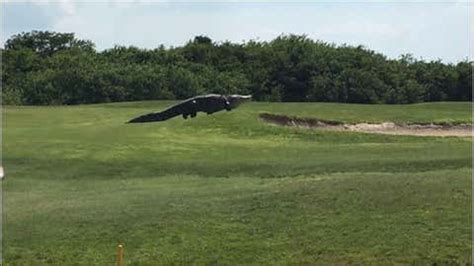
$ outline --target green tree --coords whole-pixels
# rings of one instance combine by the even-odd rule
[[[14,50],[29,49],[42,56],[50,56],[59,51],[71,48],[78,48],[85,51],[94,52],[94,44],[90,41],[76,39],[74,33],[61,33],[46,31],[34,31],[30,32],[24,32],[13,36],[5,42],[5,50]]]
[[[244,94],[250,93],[256,101],[314,101],[368,103],[411,103],[423,101],[462,100],[472,100],[472,62],[464,61],[454,64],[445,64],[440,61],[424,62],[408,54],[394,60],[361,46],[337,45],[313,40],[303,35],[282,35],[269,42],[254,40],[239,44],[229,42],[215,43],[207,36],[197,36],[182,47],[166,48],[162,45],[154,49],[144,49],[132,46],[118,46],[99,52],[95,51],[93,42],[77,39],[73,33],[60,33],[44,31],[34,31],[15,35],[6,42],[5,49],[1,50],[3,59],[2,64],[3,102],[11,104],[71,104],[162,99],[181,99],[205,93]]]

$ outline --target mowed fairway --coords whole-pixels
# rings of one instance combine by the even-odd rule
[[[264,124],[257,116],[262,112],[296,115],[348,122],[431,122],[472,123],[470,103],[432,103],[412,105],[365,105],[298,103],[250,103],[232,112],[221,112],[211,116],[201,114],[195,119],[176,118],[163,123],[125,124],[132,117],[165,107],[173,102],[142,102],[60,107],[6,107],[3,150],[6,179],[3,184],[6,211],[4,253],[6,265],[72,264],[95,265],[110,265],[114,264],[116,243],[125,243],[125,265],[187,264],[305,264],[470,263],[471,241],[471,138],[398,136],[342,132],[322,132]]]

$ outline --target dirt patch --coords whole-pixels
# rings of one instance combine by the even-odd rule
[[[386,134],[399,135],[435,136],[448,136],[471,137],[473,128],[471,124],[447,125],[449,124],[396,124],[391,122],[387,122],[378,124],[365,123],[347,124],[337,121],[324,120],[313,118],[305,118],[293,117],[282,115],[263,113],[259,117],[266,122],[282,126],[288,126],[311,129],[322,130],[345,131]]]

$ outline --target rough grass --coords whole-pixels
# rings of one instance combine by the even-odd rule
[[[345,132],[316,132],[268,125],[259,120],[258,113],[268,112],[350,122],[472,123],[470,103],[445,103],[406,105],[284,104],[252,103],[235,110],[189,120],[174,119],[164,123],[124,124],[131,117],[164,107],[171,102],[143,102],[66,107],[7,107],[4,134],[4,162],[7,178],[3,183],[6,203],[4,254],[6,265],[71,264],[113,264],[116,243],[124,242],[127,265],[174,264],[388,264],[469,263],[471,247],[471,139],[380,135]]]

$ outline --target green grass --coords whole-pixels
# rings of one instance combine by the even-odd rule
[[[469,263],[471,248],[471,154],[472,142],[471,138],[397,136],[343,132],[322,132],[269,125],[257,119],[260,112],[268,112],[348,122],[472,123],[471,103],[436,103],[409,105],[364,105],[289,103],[250,103],[234,111],[184,120],[177,118],[163,123],[125,124],[132,117],[167,106],[171,102],[142,102],[60,107],[7,107],[3,154],[7,177],[3,184],[6,204],[4,255],[6,265],[71,264],[113,264],[117,242],[124,242],[127,265],[181,264],[356,264]]]

